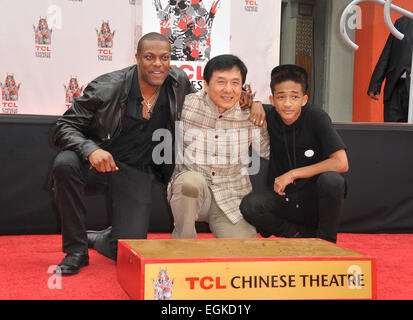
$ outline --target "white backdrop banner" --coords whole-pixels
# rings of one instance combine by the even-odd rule
[[[1,17],[0,22],[0,78],[2,93],[1,112],[9,114],[29,114],[58,115],[63,113],[74,97],[80,94],[86,85],[98,75],[133,64],[135,24],[135,5],[128,0],[118,1],[108,0],[85,0],[81,1],[59,0],[0,0]]]
[[[60,115],[68,108],[75,97],[80,95],[87,84],[101,74],[123,68],[135,63],[134,58],[137,40],[142,34],[152,31],[160,32],[169,38],[172,46],[172,64],[186,71],[196,89],[203,88],[203,66],[211,57],[225,53],[235,53],[245,62],[249,70],[247,80],[263,101],[268,102],[269,72],[279,62],[280,24],[281,0],[176,0],[41,0],[0,0],[0,10],[2,17],[0,21],[0,60],[1,114]]]

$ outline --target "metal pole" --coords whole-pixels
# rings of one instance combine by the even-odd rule
[[[403,40],[403,39],[405,35],[398,31],[393,24],[390,13],[391,9],[392,0],[387,0],[384,6],[384,19],[387,26],[390,31],[396,39]]]
[[[386,5],[386,1],[382,0],[354,0],[345,8],[341,17],[340,22],[340,32],[343,40],[350,48],[354,50],[358,50],[359,46],[352,41],[349,37],[346,30],[346,19],[350,10],[353,6],[358,4],[362,2],[374,2],[384,6]],[[413,13],[394,5],[390,3],[387,4],[389,8],[394,11],[410,18],[413,19]],[[393,25],[394,32],[396,30]],[[399,32],[399,37],[401,34]],[[392,30],[391,26],[390,29]]]
[[[350,10],[354,6],[358,4],[364,0],[354,0],[345,8],[341,16],[340,23],[340,30],[341,36],[343,40],[351,49],[355,51],[358,50],[359,46],[354,43],[349,37],[347,33],[346,26],[347,17]]]
[[[410,85],[409,104],[409,108],[408,119],[408,123],[413,123],[413,74],[412,76],[413,68],[413,45],[412,48],[412,60],[410,76]]]

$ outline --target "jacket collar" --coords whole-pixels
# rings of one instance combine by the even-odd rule
[[[169,78],[170,79],[175,87],[178,87],[179,85],[178,73],[176,71],[176,67],[170,67],[169,72],[169,74],[166,80],[165,80],[166,82]]]
[[[126,102],[128,98],[129,94],[132,84],[133,77],[136,72],[137,75],[137,66],[136,64],[131,66],[126,69],[124,85],[124,89],[121,101]],[[179,87],[179,83],[178,74],[176,71],[176,67],[170,67],[168,77],[164,80],[167,81],[171,81],[174,88]]]

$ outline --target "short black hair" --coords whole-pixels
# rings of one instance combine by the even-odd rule
[[[248,71],[246,66],[237,56],[229,54],[219,55],[214,57],[210,60],[209,60],[205,66],[203,74],[204,79],[208,84],[210,80],[214,71],[219,70],[227,70],[232,69],[235,65],[240,70],[242,78],[242,84],[244,84],[246,80],[247,72]]]
[[[139,54],[142,47],[143,42],[146,41],[159,41],[166,42],[169,44],[170,44],[169,40],[163,35],[159,33],[155,32],[151,32],[142,36],[138,42],[137,49],[137,53]]]
[[[307,72],[303,67],[293,64],[287,64],[283,65],[280,65],[274,68],[271,73],[271,84],[270,82],[271,93],[273,93],[276,85],[282,82],[288,81],[292,81],[301,84],[304,94],[307,94],[308,86],[308,76]]]

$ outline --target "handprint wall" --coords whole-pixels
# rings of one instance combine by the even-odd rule
[[[161,0],[154,0],[154,4],[160,24],[160,32],[168,38],[171,44],[171,60],[186,61],[202,61],[209,60],[211,49],[211,32],[214,18],[219,8],[219,0],[213,2],[209,11],[206,9],[202,0],[168,0],[166,6],[162,6]]]

